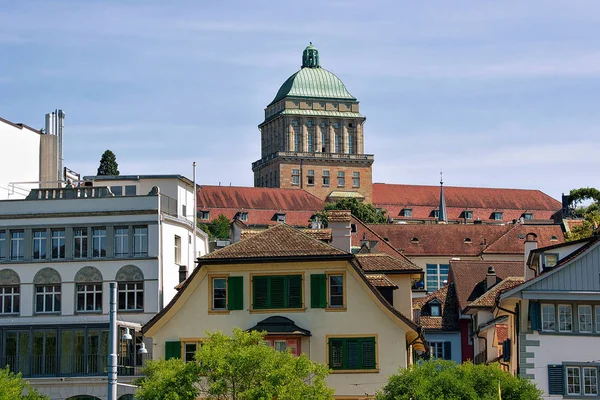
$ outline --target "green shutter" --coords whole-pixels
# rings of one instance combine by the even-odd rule
[[[375,338],[365,338],[361,340],[361,345],[362,349],[361,358],[361,363],[362,369],[372,369],[376,368],[376,353]]]
[[[337,338],[333,339],[329,339],[329,367],[332,369],[344,369],[344,349],[345,339],[340,339]]]
[[[288,281],[285,276],[270,276],[269,279],[269,308],[278,309],[286,307],[286,295],[288,292],[287,287]]]
[[[327,304],[326,299],[326,290],[327,278],[326,274],[311,274],[311,308],[326,308]]]
[[[227,280],[227,305],[229,310],[243,310],[243,276],[230,276]]]
[[[168,360],[172,358],[181,358],[181,342],[179,341],[166,341],[165,344],[165,360]]]
[[[562,365],[548,365],[548,394],[556,394],[560,395],[564,394],[564,370]]]
[[[252,300],[253,298],[253,309],[265,309],[269,308],[268,293],[269,279],[265,276],[254,276],[253,279]]]
[[[531,329],[535,331],[540,331],[541,329],[541,307],[539,302],[531,301],[530,300],[529,307],[529,315],[531,323]]]
[[[302,278],[301,274],[296,276],[291,276],[287,277],[287,295],[288,293],[286,308],[302,308],[303,303],[302,292]]]

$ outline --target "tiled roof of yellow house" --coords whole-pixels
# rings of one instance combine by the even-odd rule
[[[365,272],[400,273],[418,273],[423,272],[421,268],[398,257],[394,257],[385,253],[368,253],[366,254],[356,254],[357,259]]]
[[[263,231],[252,236],[252,240],[243,240],[197,259],[201,265],[203,261],[219,259],[243,259],[247,258],[278,257],[333,256],[346,256],[351,257],[351,254],[338,249],[321,241],[315,239],[311,236],[285,224],[280,224]]]
[[[387,287],[398,288],[398,286],[385,275],[383,274],[365,274],[366,277],[369,282],[370,283],[374,286],[379,288],[383,287]]]

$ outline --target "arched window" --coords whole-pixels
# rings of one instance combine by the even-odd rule
[[[18,314],[20,311],[20,279],[17,273],[11,269],[0,270],[0,314]]]
[[[126,311],[143,311],[144,307],[144,277],[142,271],[136,266],[132,265],[128,265],[121,268],[116,275],[116,280],[118,283],[118,309]]]
[[[76,290],[77,295],[76,300],[76,308],[77,312],[95,312],[102,311],[102,282],[103,280],[101,272],[96,268],[91,266],[87,266],[80,269],[75,276]]]
[[[40,270],[35,276],[33,281],[35,288],[35,313],[60,313],[61,309],[61,278],[59,273],[55,269],[46,267]]]

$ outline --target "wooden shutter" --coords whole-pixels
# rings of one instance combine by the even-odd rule
[[[286,276],[272,276],[268,278],[269,282],[269,293],[270,299],[268,308],[284,308],[286,304]]]
[[[344,369],[344,345],[345,339],[329,339],[329,367],[332,369]]]
[[[548,394],[556,394],[560,395],[564,394],[564,370],[562,365],[548,365],[548,383],[549,381],[548,390]]]
[[[287,308],[302,308],[303,303],[302,292],[302,278],[301,274],[296,276],[291,276],[287,277],[287,304],[284,306]]]
[[[227,305],[229,310],[243,310],[243,276],[230,276],[227,280]]]
[[[529,315],[531,322],[531,329],[535,331],[540,331],[541,329],[541,311],[540,302],[530,301],[529,306]]]
[[[326,290],[327,278],[326,274],[311,274],[311,308],[324,308],[327,306],[326,295]]]
[[[376,353],[375,338],[366,338],[361,340],[362,350],[362,369],[372,369],[376,368]]]
[[[445,341],[444,343],[443,341],[444,351],[444,359],[446,360],[450,360],[452,359],[451,348],[452,348],[451,343],[450,341]]]
[[[511,357],[511,341],[510,339],[506,339],[502,344],[502,358],[504,362],[506,362],[510,361]]]
[[[172,358],[181,358],[181,342],[179,341],[166,341],[165,344],[165,360],[168,360]]]
[[[346,369],[362,369],[361,355],[361,344],[359,339],[346,339]]]
[[[264,276],[253,276],[253,287],[252,291],[253,299],[253,309],[264,309],[269,308],[268,293],[268,286],[269,282],[268,277]]]

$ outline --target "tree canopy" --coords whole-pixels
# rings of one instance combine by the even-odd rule
[[[230,230],[231,222],[225,215],[221,214],[218,217],[207,224],[198,224],[199,228],[208,234],[211,239],[230,239]]]
[[[17,400],[21,399],[32,400],[49,400],[49,397],[38,393],[28,382],[21,378],[21,374],[15,374],[7,367],[0,370],[0,400]]]
[[[101,176],[112,175],[119,175],[118,165],[115,154],[110,150],[106,150],[101,157],[99,166],[97,171],[97,175]]]
[[[384,210],[379,210],[371,204],[361,202],[354,198],[349,199],[342,199],[332,203],[327,203],[324,208],[323,212],[318,213],[317,216],[323,223],[324,227],[328,226],[327,213],[328,210],[350,210],[353,216],[365,223],[376,224],[382,224],[387,222],[386,211]]]
[[[593,188],[582,188],[571,190],[569,196],[570,206],[573,211],[573,216],[582,219],[581,225],[573,226],[567,236],[567,240],[570,241],[581,239],[591,236],[600,224],[600,190]],[[585,206],[581,204],[587,201],[591,201],[589,205]]]
[[[514,376],[500,369],[498,364],[485,365],[481,364],[475,365],[471,363],[457,364],[452,361],[435,360],[421,363],[399,371],[397,375],[391,376],[387,384],[377,396],[377,400],[498,400],[500,391],[502,400],[540,400],[542,392],[531,381]]]
[[[195,361],[186,363],[179,359],[150,361],[144,371],[146,376],[136,382],[140,387],[135,398],[142,400],[191,400],[200,397],[209,399],[258,400],[266,399],[291,400],[303,399],[314,400],[329,400],[334,392],[324,382],[330,370],[324,365],[312,362],[305,354],[295,356],[289,352],[280,352],[263,343],[265,332],[247,332],[236,328],[231,336],[220,333],[210,333],[197,353]]]

